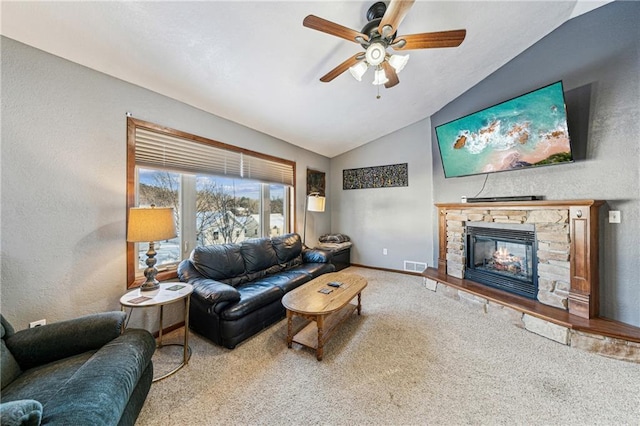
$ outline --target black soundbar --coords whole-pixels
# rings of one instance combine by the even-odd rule
[[[519,201],[530,201],[541,200],[544,198],[541,196],[506,196],[502,197],[496,197],[474,198],[468,198],[465,200],[469,203],[496,202]]]

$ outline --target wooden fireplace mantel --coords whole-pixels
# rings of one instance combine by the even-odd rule
[[[438,273],[446,275],[447,267],[447,223],[446,216],[448,210],[530,210],[565,209],[569,211],[570,261],[570,288],[568,300],[568,313],[584,318],[590,318],[599,317],[599,213],[600,207],[606,203],[601,200],[541,200],[539,201],[523,201],[468,203],[435,203],[438,209],[439,231]]]

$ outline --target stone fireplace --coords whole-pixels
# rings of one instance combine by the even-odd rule
[[[608,319],[599,317],[599,211],[604,202],[595,200],[571,200],[567,201],[525,201],[478,203],[438,203],[438,267],[427,267],[422,274],[426,288],[477,309],[481,312],[563,344],[608,356],[640,363],[640,328]],[[477,269],[489,268],[490,272],[498,274],[507,271],[512,278],[537,281],[538,286],[529,297],[494,286],[479,283],[478,277],[469,276],[469,261]],[[468,261],[467,257],[470,238],[478,238],[477,228],[480,228],[480,245]],[[521,241],[520,231],[527,232],[534,232],[534,243],[526,242],[524,248],[512,245]],[[496,244],[492,235],[487,236],[485,230],[502,229],[495,239],[503,241]],[[514,229],[518,231],[514,237],[511,233]]]
[[[515,268],[528,269],[527,274],[533,275],[532,282],[537,288],[530,294],[524,295],[546,305],[556,307],[585,318],[597,317],[599,308],[598,279],[598,209],[604,202],[592,200],[576,200],[572,201],[529,201],[517,202],[436,204],[439,210],[439,271],[453,277],[479,282],[476,268],[469,268],[467,257],[470,238],[476,234],[476,229],[500,229],[509,245],[502,244],[503,256],[528,257],[525,262],[536,262],[529,264],[511,265]],[[519,238],[509,234],[516,228],[524,232],[533,232],[534,242],[529,249],[535,253],[528,253],[526,247],[518,254],[508,252],[517,249],[510,243]],[[522,291],[511,291],[522,296]],[[484,242],[485,247],[493,243]]]
[[[482,276],[487,274],[479,273],[467,266],[467,249],[474,249],[467,242],[473,239],[477,229],[518,230],[512,225],[528,225],[526,232],[531,232],[537,243],[536,252],[529,255],[529,261],[536,257],[536,264],[531,264],[528,271],[532,274],[536,271],[537,276],[531,278],[536,289],[509,289],[507,285],[498,284],[493,286],[535,299],[544,304],[568,310],[568,302],[570,287],[569,209],[527,210],[506,210],[499,208],[475,208],[471,203],[463,209],[447,210],[446,221],[447,244],[446,246],[447,274],[459,278],[466,278],[484,284]],[[515,238],[508,236],[503,237],[503,241],[511,241]],[[487,228],[487,224],[494,226]],[[474,232],[468,232],[471,228]]]

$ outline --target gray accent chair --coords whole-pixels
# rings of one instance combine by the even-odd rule
[[[152,382],[153,370],[151,359],[156,347],[155,339],[147,330],[129,329],[122,333],[125,312],[115,311],[89,315],[78,318],[15,332],[12,326],[0,314],[1,326],[1,380],[0,425],[133,425],[143,405]]]

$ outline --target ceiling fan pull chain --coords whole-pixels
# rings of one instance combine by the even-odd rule
[[[380,99],[381,98],[380,91],[380,85],[377,85],[377,94],[376,99]]]

